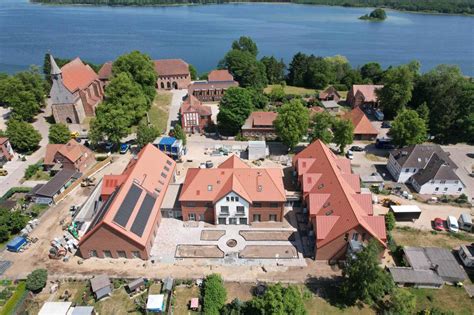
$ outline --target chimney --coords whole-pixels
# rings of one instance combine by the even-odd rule
[[[258,192],[262,192],[263,190],[263,188],[260,178],[262,175],[263,174],[259,171],[258,170],[256,180],[257,186],[257,190]]]

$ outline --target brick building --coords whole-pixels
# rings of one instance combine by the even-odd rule
[[[318,96],[319,100],[324,101],[335,101],[336,103],[340,101],[341,97],[340,95],[334,86],[329,86],[328,88],[321,92],[320,92]]]
[[[344,259],[350,247],[349,244],[356,243],[362,245],[373,238],[386,248],[386,236],[385,221],[383,216],[374,216],[371,194],[365,194],[361,192],[359,175],[352,173],[349,159],[335,155],[321,140],[316,140],[293,158],[293,164],[297,173],[298,181],[302,191],[303,203],[308,210],[309,221],[314,232],[314,251],[316,260],[324,260],[335,261]]]
[[[188,95],[182,104],[180,108],[181,125],[185,132],[190,133],[196,133],[194,132],[203,133],[204,132],[204,128],[213,123],[212,120],[212,112],[211,107],[203,105],[196,97],[189,93]]]
[[[201,101],[204,102],[217,102],[221,100],[224,95],[226,90],[231,87],[235,87],[239,85],[234,79],[232,75],[226,70],[212,70],[208,75],[208,81],[197,81],[191,84],[188,89],[188,95],[193,95]]]
[[[276,138],[277,136],[273,123],[276,118],[278,114],[274,112],[256,112],[252,112],[247,119],[242,127],[242,136],[253,139],[261,139],[272,140]]]
[[[179,199],[181,206],[184,221],[202,221],[212,224],[236,224],[245,225],[261,221],[282,221],[284,213],[284,205],[286,201],[286,195],[282,180],[283,174],[281,169],[273,168],[261,168],[257,169],[251,168],[236,156],[234,154],[216,168],[208,169],[190,168],[187,173]]]
[[[51,170],[56,165],[60,166],[57,168],[71,169],[82,173],[95,164],[95,154],[88,148],[75,140],[71,139],[67,144],[48,144],[46,147],[46,151],[43,165],[46,170]]]
[[[104,92],[103,85],[98,76],[90,66],[83,63],[80,58],[76,58],[65,65],[60,69],[52,56],[50,56],[51,68],[52,86],[50,92],[53,115],[57,123],[76,124],[80,124],[87,117],[91,117],[95,115],[95,109],[102,100],[104,96]]]
[[[383,88],[383,85],[353,85],[349,91],[347,95],[347,103],[352,106],[352,108],[363,106],[378,107],[379,102],[377,97],[376,90]]]
[[[155,60],[154,65],[158,76],[157,83],[157,88],[161,90],[180,89],[187,89],[191,82],[191,77],[189,69],[189,65],[181,59],[163,59],[159,60]]]
[[[101,205],[84,236],[80,239],[79,246],[80,255],[84,258],[94,257],[105,258],[135,258],[148,259],[161,219],[160,208],[169,184],[174,181],[175,162],[151,144],[147,144],[140,152],[137,157],[131,160],[121,175],[104,176],[100,200]]]
[[[354,127],[354,131],[353,132],[355,140],[373,140],[377,138],[378,132],[376,128],[372,124],[360,107],[355,108],[341,117],[351,121]]]

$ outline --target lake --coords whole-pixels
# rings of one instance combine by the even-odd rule
[[[426,71],[441,63],[459,65],[465,74],[474,76],[474,17],[419,14],[388,11],[388,19],[381,23],[358,20],[359,16],[371,12],[370,8],[354,8],[285,4],[236,4],[193,6],[151,7],[99,7],[77,6],[50,6],[31,4],[24,0],[0,0],[0,71],[13,72],[25,69],[31,64],[42,65],[44,54],[49,51],[57,57],[70,58],[77,56],[94,63],[100,63],[114,59],[119,55],[132,50],[139,50],[147,53],[153,58],[182,58],[197,67],[200,73],[214,68],[230,46],[232,41],[242,35],[250,36],[257,42],[261,55],[271,55],[289,62],[294,54],[299,51],[320,56],[345,55],[353,65],[360,65],[372,61],[379,61],[383,66],[403,64],[415,59],[422,63],[422,70]]]

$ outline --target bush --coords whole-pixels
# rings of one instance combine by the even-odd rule
[[[385,222],[387,231],[392,231],[394,228],[396,224],[396,220],[394,215],[393,212],[389,211],[385,216]]]
[[[203,293],[203,303],[204,313],[207,315],[219,315],[222,308],[224,307],[227,296],[226,290],[223,284],[223,281],[220,275],[216,274],[212,274],[207,276],[204,282]]]
[[[468,198],[466,194],[462,193],[464,194],[462,194],[458,197],[455,200],[456,203],[466,203],[468,202]]]
[[[31,178],[41,169],[41,165],[39,164],[31,164],[33,165],[29,165],[25,171],[25,175],[24,176],[25,179],[29,179]]]
[[[36,269],[31,273],[27,276],[26,283],[26,289],[27,289],[35,293],[37,293],[41,291],[46,285],[47,279],[48,274],[46,269]]]
[[[244,136],[240,133],[238,133],[235,137],[235,141],[248,141],[248,138]]]

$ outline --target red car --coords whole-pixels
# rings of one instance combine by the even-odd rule
[[[435,218],[433,222],[434,226],[433,225],[434,230],[441,231],[445,231],[446,229],[446,225],[445,223],[446,221],[440,218]]]

